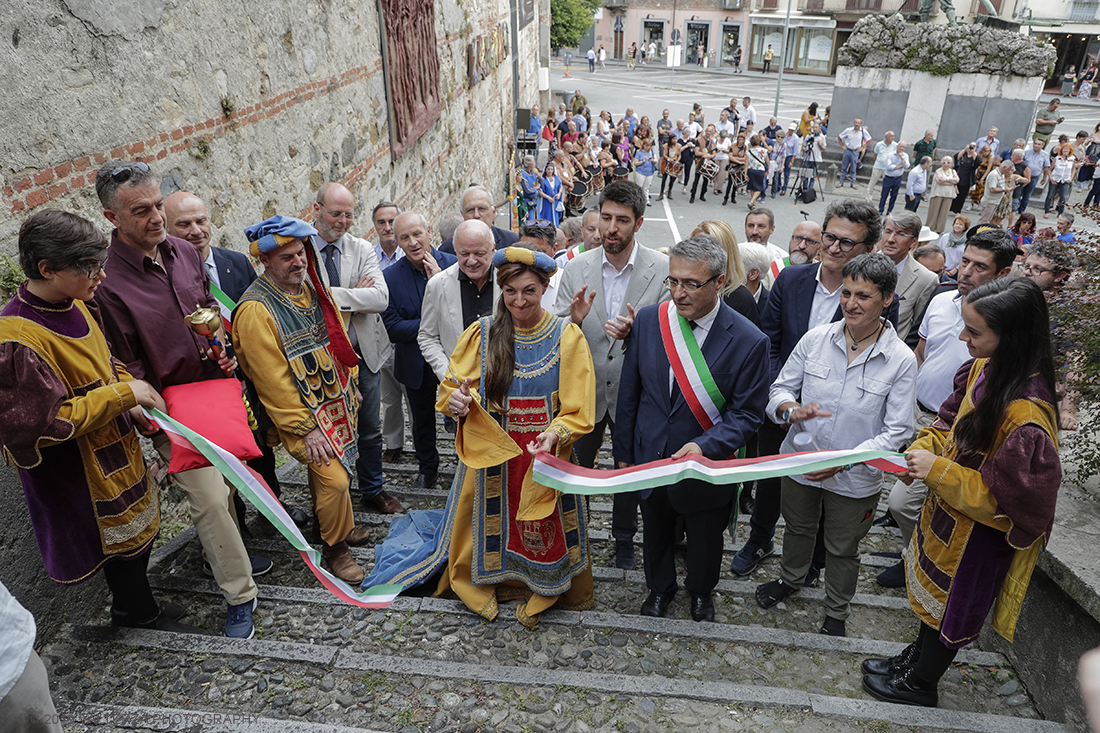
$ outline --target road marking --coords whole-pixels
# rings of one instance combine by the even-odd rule
[[[663,207],[667,218],[668,224],[675,243],[681,241],[681,237],[673,216],[668,198],[662,200]]]

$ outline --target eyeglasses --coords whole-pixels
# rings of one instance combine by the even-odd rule
[[[101,272],[105,273],[105,268],[108,258],[105,257],[103,260],[92,262],[84,262],[73,265],[71,269],[86,276],[89,279],[95,279]]]
[[[1053,268],[1049,269],[1041,268],[1036,266],[1030,265],[1025,264],[1022,269],[1024,273],[1038,274],[1051,273],[1055,271]]]
[[[350,221],[354,220],[356,216],[354,212],[334,212],[322,204],[321,207],[332,217],[338,220],[342,218],[346,219]]]
[[[842,252],[851,252],[855,247],[865,244],[861,241],[858,242],[848,238],[842,238],[828,232],[822,233],[822,241],[826,248],[831,248],[834,244],[838,245]]]
[[[670,277],[666,277],[663,282],[670,291],[678,287],[689,293],[695,292],[716,279],[716,275],[703,282],[698,282],[691,280],[681,280]]]
[[[117,183],[123,183],[129,180],[133,175],[135,171],[147,174],[151,172],[148,165],[142,162],[135,163],[128,164],[112,170],[111,175],[112,180]]]
[[[887,236],[891,236],[897,238],[913,238],[918,235],[903,232],[898,230],[884,229],[883,234]]]
[[[821,241],[804,236],[794,235],[791,239],[791,244],[795,244],[804,243],[810,245],[819,245]]]

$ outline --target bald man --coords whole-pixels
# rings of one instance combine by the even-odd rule
[[[495,227],[494,224],[497,210],[490,193],[484,186],[474,185],[466,189],[462,199],[462,215],[465,221],[479,219],[491,228],[494,238],[494,249],[498,250],[511,245],[519,241],[519,236],[513,232]],[[439,246],[439,251],[453,255],[455,254],[453,238],[448,238]]]
[[[202,199],[190,192],[176,191],[163,200],[168,233],[185,240],[195,246],[204,261],[204,267],[211,282],[216,285],[235,302],[256,278],[256,273],[248,257],[242,253],[212,246],[212,228],[207,209]]]

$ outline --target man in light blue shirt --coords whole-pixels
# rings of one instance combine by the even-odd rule
[[[927,188],[927,172],[931,164],[931,158],[928,156],[924,156],[918,165],[911,170],[908,176],[906,188],[906,200],[905,209],[916,213],[923,196]]]
[[[846,177],[850,177],[850,184],[852,188],[856,188],[856,171],[867,144],[870,140],[870,134],[862,127],[862,119],[856,118],[852,126],[842,131],[838,136],[843,152],[840,178],[838,182],[838,188],[843,187]]]
[[[910,166],[909,158],[905,151],[907,146],[905,142],[899,141],[895,151],[886,155],[886,165],[883,178],[882,191],[878,208],[879,213],[891,213],[901,186],[903,174]],[[886,203],[889,199],[888,209]]]
[[[1017,211],[1021,213],[1025,211],[1031,195],[1035,188],[1049,176],[1051,165],[1051,157],[1044,149],[1042,140],[1035,139],[1032,148],[1024,153],[1023,160],[1030,170],[1030,181],[1023,187]]]
[[[987,136],[978,138],[975,142],[977,151],[980,153],[983,147],[988,146],[991,148],[991,156],[995,159],[999,150],[1000,142],[996,136],[998,132],[998,128],[994,126],[989,129]]]
[[[875,157],[866,194],[866,200],[871,202],[875,187],[882,179],[886,170],[887,160],[888,155],[896,151],[897,145],[894,140],[895,135],[893,131],[887,131],[882,141],[880,141],[874,146],[873,151]]]

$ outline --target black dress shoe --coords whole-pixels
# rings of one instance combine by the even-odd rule
[[[751,517],[755,507],[755,501],[750,491],[743,490],[739,498],[739,511],[741,516]]]
[[[885,514],[877,519],[872,524],[873,527],[897,527],[899,526],[890,511],[888,509]]]
[[[819,632],[819,634],[837,637],[846,637],[846,625],[845,621],[831,617],[825,616],[823,624]]]
[[[429,489],[434,488],[438,477],[438,473],[427,474],[419,473],[413,483],[411,484],[411,488],[416,489]]]
[[[919,658],[919,648],[915,643],[909,645],[898,655],[888,659],[878,658],[867,659],[862,662],[861,669],[864,674],[871,675],[895,675],[908,668],[914,666]]]
[[[288,515],[295,525],[302,527],[308,526],[310,523],[312,518],[309,513],[298,507],[294,506],[285,506],[285,509]]]
[[[676,594],[675,590],[674,592],[664,594],[651,591],[640,609],[640,614],[644,616],[655,617],[664,617],[668,608]]]
[[[620,569],[627,570],[634,570],[636,563],[634,546],[632,541],[616,541],[615,566]]]
[[[894,565],[889,567],[876,576],[876,581],[880,586],[888,588],[900,588],[905,587],[906,583],[904,559]]]
[[[929,707],[936,707],[938,703],[938,693],[934,685],[929,689],[915,679],[914,668],[908,668],[897,674],[893,675],[864,675],[862,685],[865,691],[878,700],[891,703]]]
[[[694,621],[699,622],[706,621],[713,622],[715,618],[715,611],[711,594],[708,593],[699,595],[695,594],[691,594],[691,616]]]
[[[689,199],[689,204],[693,204],[695,201],[695,196],[696,195],[692,194]]]

